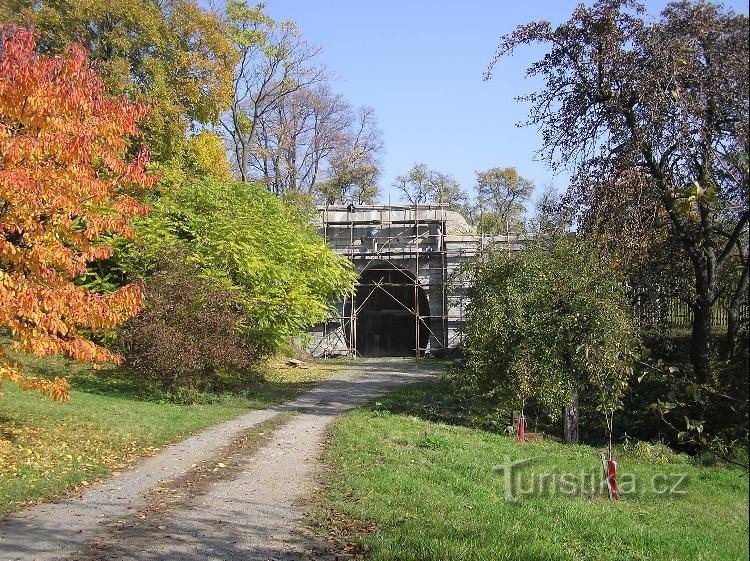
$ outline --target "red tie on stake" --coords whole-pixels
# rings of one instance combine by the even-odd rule
[[[614,410],[611,410],[609,414],[604,413],[607,425],[608,439],[608,460],[602,452],[603,473],[607,486],[610,500],[619,500],[619,488],[616,480],[617,470],[617,462],[613,460],[612,447],[612,440],[613,418]]]
[[[522,414],[519,418],[518,422],[517,431],[517,441],[519,442],[523,442],[524,440],[525,428],[525,418]]]
[[[616,479],[616,473],[617,465],[616,461],[610,459],[605,461],[605,474],[609,495],[610,500],[619,500],[619,494],[618,485]]]

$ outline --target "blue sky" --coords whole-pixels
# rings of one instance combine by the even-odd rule
[[[275,19],[290,19],[296,22],[305,37],[323,48],[320,59],[337,77],[332,86],[354,105],[374,106],[384,136],[385,150],[380,184],[385,202],[390,192],[394,203],[399,197],[390,187],[394,176],[405,173],[416,161],[452,175],[466,188],[472,190],[475,171],[497,166],[515,166],[522,175],[534,181],[538,190],[550,181],[560,189],[566,188],[567,176],[554,177],[544,164],[534,160],[534,152],[541,146],[537,130],[514,126],[526,116],[526,106],[515,101],[515,97],[529,90],[534,84],[523,76],[526,68],[541,51],[526,49],[499,63],[492,80],[484,83],[482,76],[495,51],[498,37],[520,24],[539,19],[548,19],[554,24],[569,18],[578,0],[534,1],[466,0],[460,3],[419,0],[266,0],[266,11]],[[748,14],[748,3],[735,0],[724,3],[738,12]],[[645,2],[650,13],[657,14],[667,2],[654,0]]]

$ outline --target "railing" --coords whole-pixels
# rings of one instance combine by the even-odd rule
[[[631,294],[631,301],[633,305],[635,321],[641,327],[660,325],[683,326],[691,326],[693,318],[693,310],[689,303],[677,296],[655,296],[644,293],[638,294]],[[716,327],[724,327],[728,325],[729,319],[729,300],[720,298],[713,306],[711,324]],[[740,320],[746,322],[750,316],[750,309],[749,304],[746,299],[740,306]]]

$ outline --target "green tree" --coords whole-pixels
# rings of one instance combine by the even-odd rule
[[[547,44],[550,50],[527,71],[543,80],[544,86],[522,98],[531,104],[529,124],[541,129],[543,140],[542,156],[555,167],[575,164],[578,182],[590,182],[604,176],[615,176],[620,166],[630,167],[649,178],[674,235],[691,266],[694,287],[691,359],[698,382],[710,379],[711,323],[712,310],[720,289],[720,280],[736,254],[743,256],[741,267],[748,268],[747,233],[750,218],[748,154],[750,150],[748,130],[750,99],[748,84],[749,44],[749,19],[708,2],[679,1],[668,4],[658,19],[645,19],[642,5],[630,0],[600,0],[591,7],[578,6],[569,20],[556,27],[545,21],[523,25],[501,39],[494,63],[525,44]],[[597,204],[586,197],[582,204]]]
[[[405,201],[411,204],[436,203],[445,204],[452,210],[462,210],[467,206],[468,196],[459,183],[449,174],[430,169],[423,163],[416,163],[405,175],[397,176],[394,181],[393,186],[402,192]]]
[[[524,229],[524,215],[527,204],[534,188],[533,182],[520,176],[514,167],[501,168],[497,167],[476,173],[477,204],[480,208],[479,215],[482,231],[489,234],[495,234],[520,231]]]
[[[209,180],[192,184],[168,194],[155,204],[151,214],[137,223],[135,242],[120,253],[122,268],[146,279],[154,273],[162,256],[174,251],[186,251],[188,260],[198,266],[201,276],[218,286],[226,287],[243,308],[248,320],[242,329],[248,343],[261,356],[272,353],[300,330],[325,319],[332,301],[342,297],[352,290],[356,277],[350,262],[334,253],[310,224],[309,217],[294,205],[270,193],[262,185],[251,183],[227,183]]]
[[[317,194],[327,204],[340,204],[351,203],[359,205],[376,204],[379,193],[376,181],[379,174],[379,168],[374,163],[358,162],[344,155],[340,158],[335,159],[332,163],[329,179],[317,185]]]
[[[492,253],[487,261],[477,265],[471,292],[471,304],[467,319],[465,340],[466,364],[458,378],[469,390],[492,400],[509,409],[518,409],[527,401],[533,401],[554,419],[559,417],[562,409],[568,406],[566,440],[577,440],[577,396],[582,391],[595,396],[599,410],[607,414],[619,406],[631,373],[630,358],[636,344],[630,313],[630,307],[617,277],[601,265],[587,246],[565,236],[545,245],[537,244],[509,255],[503,252]]]
[[[468,203],[468,196],[459,183],[452,175],[435,170],[430,172],[428,183],[430,200],[439,204],[447,204],[449,209],[459,211],[464,209]]]
[[[429,181],[430,171],[424,163],[417,163],[404,175],[397,176],[394,180],[393,186],[397,189],[402,192],[405,201],[412,205],[425,203],[428,199],[430,191],[430,186]]]
[[[149,107],[149,113],[142,126],[144,137],[150,146],[153,160],[162,164],[182,165],[187,131],[192,123],[207,124],[216,122],[220,113],[228,107],[232,96],[232,73],[237,60],[237,53],[228,39],[224,25],[216,14],[202,10],[196,0],[111,0],[104,2],[93,0],[15,0],[12,17],[19,22],[31,21],[38,34],[38,49],[45,53],[62,53],[71,42],[82,41],[111,94],[125,94],[133,100]]]

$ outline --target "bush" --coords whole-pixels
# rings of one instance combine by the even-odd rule
[[[554,419],[579,392],[593,401],[599,412],[609,412],[619,406],[632,372],[631,359],[636,343],[630,308],[617,278],[599,262],[585,244],[566,238],[560,238],[548,244],[539,243],[512,254],[495,253],[477,267],[471,293],[472,301],[467,318],[465,339],[466,365],[458,375],[458,380],[467,391],[491,400],[508,409],[521,409],[525,403],[532,403]]]
[[[215,286],[199,277],[200,269],[179,253],[172,253],[161,261],[147,288],[144,308],[140,313],[125,324],[116,342],[118,349],[124,355],[127,367],[136,375],[145,380],[155,382],[168,389],[189,392],[219,388],[223,371],[248,371],[259,354],[247,338],[242,336],[241,330],[247,327],[248,317],[227,289]]]
[[[685,463],[687,456],[677,454],[669,447],[661,443],[653,443],[639,440],[631,441],[626,441],[622,447],[622,452],[633,458],[646,461],[657,464],[666,464]]]
[[[748,391],[748,364],[741,359],[722,360],[719,351],[722,335],[716,332],[713,339],[712,379],[702,382],[696,381],[690,361],[690,337],[688,329],[677,329],[645,332],[642,337],[649,358],[644,362],[637,378],[631,381],[631,390],[626,397],[624,410],[620,420],[630,435],[643,440],[658,439],[679,450],[694,454],[706,454],[719,460],[747,467],[748,433]]]

